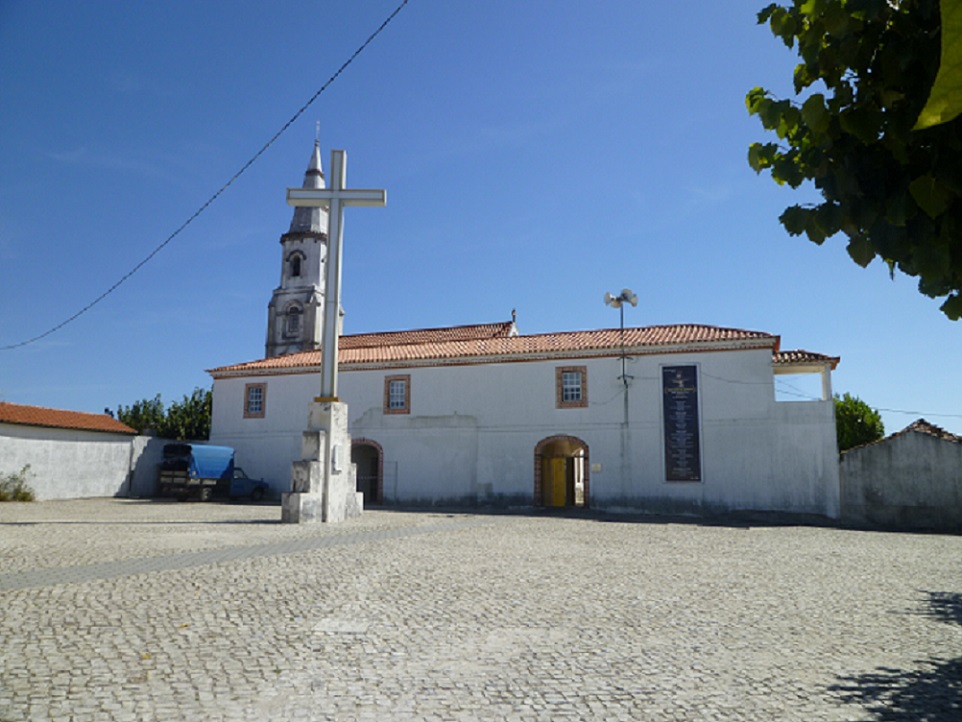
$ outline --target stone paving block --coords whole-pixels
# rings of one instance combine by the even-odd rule
[[[0,507],[0,720],[133,720],[477,720],[481,719],[814,720],[944,719],[962,703],[962,537],[861,532],[815,527],[722,525],[652,518],[367,510],[363,517],[338,525],[280,525],[277,506],[83,500]]]

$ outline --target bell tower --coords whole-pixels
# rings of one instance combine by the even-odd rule
[[[268,320],[265,353],[268,358],[285,354],[317,349],[321,346],[325,296],[325,266],[328,248],[328,209],[318,207],[295,207],[289,230],[280,237],[282,251],[280,284],[274,291],[268,306]],[[315,140],[314,148],[302,185],[303,189],[322,189],[326,187],[321,162],[319,140]]]

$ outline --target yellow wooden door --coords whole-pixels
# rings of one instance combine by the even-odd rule
[[[563,457],[543,458],[543,476],[542,480],[545,498],[544,502],[546,506],[555,507],[563,507],[567,505],[567,476],[566,471],[567,459]]]

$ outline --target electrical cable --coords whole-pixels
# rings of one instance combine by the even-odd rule
[[[912,411],[877,407],[872,407],[875,411],[890,413],[896,413],[924,418],[929,417],[962,418],[962,414],[941,413]],[[788,386],[795,391],[790,391],[784,388],[779,389],[778,393],[808,400],[821,401],[821,398],[804,393],[781,379],[776,378],[774,383]],[[721,382],[739,385],[769,385],[768,381],[757,382],[723,378],[701,371],[699,375]],[[638,380],[658,381],[656,377],[639,376],[634,378]],[[610,401],[600,402],[600,406],[611,402]]]
[[[17,343],[0,346],[0,351],[6,351],[24,347],[49,336],[74,321],[106,298],[151,260],[183,231],[211,205],[274,144],[342,73],[387,26],[404,7],[408,4],[409,0],[403,0],[398,6],[337,70],[245,164],[185,221],[143,259],[111,286],[92,301],[69,317],[41,334]]]

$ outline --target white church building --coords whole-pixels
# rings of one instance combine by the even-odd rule
[[[352,457],[365,504],[492,505],[542,507],[582,507],[680,512],[752,510],[839,516],[839,474],[830,374],[840,359],[812,352],[782,350],[779,336],[764,332],[691,324],[520,335],[513,312],[511,320],[477,325],[340,336],[338,397],[348,404]],[[212,443],[232,446],[247,472],[268,479],[276,495],[290,490],[292,463],[300,458],[309,405],[319,388],[328,212],[322,208],[296,208],[289,231],[281,236],[281,281],[269,304],[265,359],[213,368]],[[781,374],[820,374],[821,400],[784,402],[776,400],[775,377]],[[319,149],[316,144],[302,187],[324,188]]]

